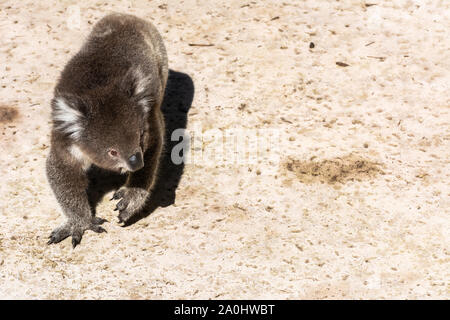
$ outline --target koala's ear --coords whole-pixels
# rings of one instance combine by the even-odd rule
[[[67,135],[77,141],[81,136],[85,122],[86,116],[86,105],[82,99],[76,96],[63,94],[55,96],[52,101],[52,117],[55,129]]]
[[[136,67],[138,68],[130,68],[126,74],[121,84],[123,90],[125,91],[129,98],[133,100],[144,109],[144,113],[149,111],[154,100],[151,93],[151,83],[152,79],[151,76],[145,75],[141,69],[142,68]]]

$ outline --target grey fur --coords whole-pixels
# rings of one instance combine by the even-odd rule
[[[71,235],[74,248],[79,243],[85,230],[92,230],[99,233],[105,231],[100,225],[105,221],[92,216],[86,192],[88,181],[86,172],[92,164],[111,171],[127,172],[128,176],[126,184],[114,194],[114,199],[121,199],[117,205],[120,221],[125,222],[144,207],[155,181],[164,141],[164,119],[160,109],[168,77],[168,66],[166,50],[160,35],[152,24],[136,17],[124,14],[113,14],[105,17],[96,24],[83,47],[66,65],[56,86],[52,103],[52,113],[53,127],[51,137],[51,147],[47,162],[47,176],[52,189],[68,221],[51,233],[49,243],[57,243]]]

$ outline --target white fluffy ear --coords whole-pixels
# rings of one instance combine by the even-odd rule
[[[69,99],[62,97],[57,97],[53,99],[52,104],[53,108],[52,113],[53,122],[54,122],[55,129],[60,131],[68,135],[75,140],[78,140],[81,136],[82,131],[83,129],[82,125],[83,115],[76,106],[74,101],[69,101]]]
[[[141,69],[141,68],[138,67],[131,72],[133,72],[134,88],[134,95],[139,95],[144,94],[148,87],[151,80],[151,76],[145,76]]]
[[[130,97],[136,101],[138,105],[139,105],[143,108],[144,112],[149,112],[152,104],[154,102],[151,93],[151,83],[152,79],[151,75],[145,75],[143,71],[140,67],[136,67],[129,70],[125,76],[124,82],[123,84]]]

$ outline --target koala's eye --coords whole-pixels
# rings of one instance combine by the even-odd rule
[[[109,155],[114,158],[117,157],[118,157],[119,154],[118,151],[117,151],[114,149],[110,149],[108,152]]]

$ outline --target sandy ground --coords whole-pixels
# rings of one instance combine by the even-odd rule
[[[79,299],[129,298],[134,299],[215,299],[232,298],[315,299],[450,298],[450,164],[450,2],[425,0],[366,1],[358,0],[326,1],[84,1],[6,1],[0,4],[0,149],[0,298]],[[126,228],[118,225],[110,190],[98,202],[97,215],[108,220],[106,234],[85,233],[81,244],[74,251],[68,239],[57,245],[46,246],[48,234],[64,220],[46,180],[44,167],[49,145],[49,103],[56,80],[65,63],[77,51],[94,23],[111,11],[128,12],[153,21],[165,39],[172,71],[165,109],[169,130],[187,123],[188,131],[199,125],[205,130],[237,128],[279,130],[279,141],[254,163],[231,164],[199,162],[182,167],[166,163],[152,211]],[[204,143],[197,150],[208,150],[212,144]],[[212,46],[192,46],[188,44],[208,44]]]

